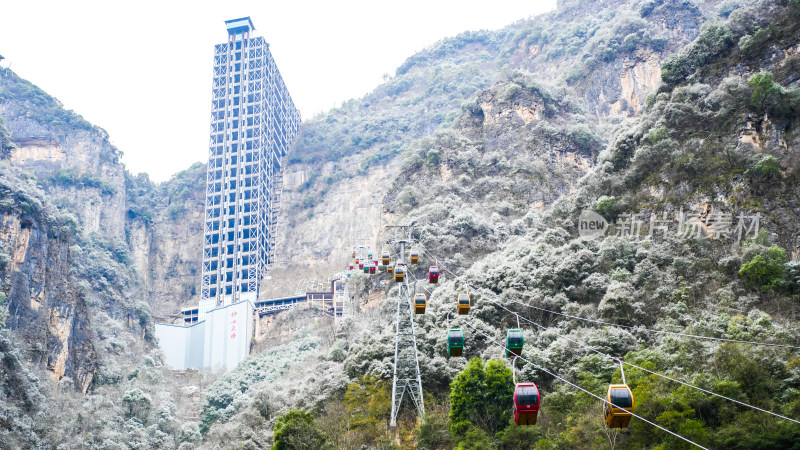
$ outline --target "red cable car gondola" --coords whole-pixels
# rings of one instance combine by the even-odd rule
[[[438,283],[439,274],[439,270],[437,266],[430,266],[429,271],[429,283]]]
[[[516,425],[536,425],[540,402],[540,395],[537,386],[531,382],[516,384],[514,392],[514,403],[513,410],[514,420]]]

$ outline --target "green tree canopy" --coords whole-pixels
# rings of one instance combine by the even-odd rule
[[[763,71],[754,75],[749,79],[747,84],[754,89],[751,97],[750,104],[763,110],[768,106],[770,100],[778,96],[782,91],[781,86],[774,81],[774,78],[772,73],[768,71]]]
[[[322,432],[318,427],[311,413],[301,410],[290,410],[287,414],[277,419],[274,429],[274,441],[273,450],[283,450],[310,449],[319,450],[327,447],[326,439]]]
[[[450,429],[452,434],[457,438],[463,437],[471,425],[483,430],[491,436],[508,426],[511,416],[514,389],[511,370],[502,361],[494,360],[486,362],[479,358],[473,358],[466,367],[457,376],[451,384],[450,401],[451,405],[450,418],[451,422]]]

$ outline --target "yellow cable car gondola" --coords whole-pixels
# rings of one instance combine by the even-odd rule
[[[402,264],[398,264],[395,268],[394,270],[395,282],[402,282],[404,278],[405,272],[405,266]]]
[[[360,259],[358,258],[355,259],[355,264],[359,264],[360,263]]]
[[[386,267],[387,269],[387,273],[393,273],[394,269],[394,265],[393,263],[389,263]]]
[[[457,314],[462,315],[468,314],[470,308],[470,299],[469,295],[465,293],[461,293],[458,296]]]
[[[390,253],[389,251],[386,251],[382,252],[381,260],[383,265],[388,265],[390,261]]]
[[[606,400],[603,407],[603,416],[605,423],[608,428],[628,428],[634,408],[634,400],[632,392],[627,384],[610,384],[608,390]]]
[[[418,250],[415,249],[410,251],[410,263],[413,264],[417,264],[419,261],[419,256],[420,254]]]
[[[414,297],[414,302],[415,314],[424,314],[426,307],[426,297],[424,293],[416,293]]]

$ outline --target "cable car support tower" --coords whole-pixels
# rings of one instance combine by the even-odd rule
[[[409,278],[406,274],[400,286],[397,307],[395,359],[392,394],[392,406],[390,426],[396,427],[399,410],[405,393],[408,392],[416,408],[420,419],[424,421],[424,404],[413,318],[413,311],[411,305],[413,292],[416,288],[409,289]],[[402,239],[387,241],[390,245],[399,244],[399,260],[397,264],[406,266],[405,257],[405,245],[412,241]]]

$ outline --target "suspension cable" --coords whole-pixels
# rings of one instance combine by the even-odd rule
[[[415,283],[420,280],[409,270],[408,271],[407,269],[406,274],[413,278],[414,278]],[[419,287],[424,290],[428,293],[429,297],[433,293],[428,289],[423,284]],[[399,257],[399,256],[395,250],[390,245],[390,250],[394,255],[395,256]],[[416,283],[415,286],[416,288]]]
[[[606,399],[544,368],[519,355],[519,359],[548,374],[593,397],[601,401],[605,404],[614,405]],[[637,418],[678,438],[699,448],[707,450],[707,448],[693,441],[655,423],[648,420],[637,414],[630,412],[632,416]],[[465,324],[467,325],[476,331],[484,335],[487,339],[508,351],[509,350],[505,345],[500,342],[495,340],[486,333],[466,321]]]
[[[698,335],[693,334],[651,329],[651,328],[631,326],[612,323],[599,320],[582,317],[554,311],[532,305],[527,304],[517,301],[511,301],[519,305],[562,316],[570,318],[598,324],[623,328],[634,329],[644,329],[653,333],[666,334],[701,339],[755,345],[778,347],[796,349],[800,349],[800,346],[784,344],[767,343],[763,342],[732,339]]]
[[[585,343],[562,336],[563,338],[586,348],[596,353],[624,364],[644,371],[649,373],[706,393],[712,395],[719,397],[738,404],[744,406],[766,413],[785,420],[800,424],[800,421],[781,415],[776,413],[714,392],[688,383],[683,381],[642,367],[605,353]],[[507,308],[503,305],[496,301],[491,299],[486,299],[491,303],[496,305],[503,309],[546,331],[548,328],[533,321]]]
[[[782,415],[723,395],[688,383],[684,381],[659,373],[625,361],[621,359],[607,354],[589,345],[564,336],[563,338],[584,347],[596,353],[621,363],[686,386],[703,392],[707,394],[719,397],[746,407],[766,413],[785,420],[800,424],[800,421]],[[539,324],[526,317],[521,315],[515,311],[511,310],[495,300],[488,298],[486,300],[493,304],[498,306],[511,314],[544,330],[549,328]],[[453,274],[447,268],[444,269]],[[474,286],[470,286],[477,291]]]
[[[644,329],[652,333],[673,335],[692,338],[744,344],[776,347],[781,348],[800,349],[800,346],[785,344],[781,344],[723,338],[660,330],[650,328],[633,326],[617,324],[558,312],[517,301],[512,302],[523,306],[562,316],[593,323],[630,329]],[[427,250],[424,245],[420,244],[436,263],[442,266],[443,269],[458,279],[460,277],[444,266]],[[469,285],[474,289],[474,286]]]

